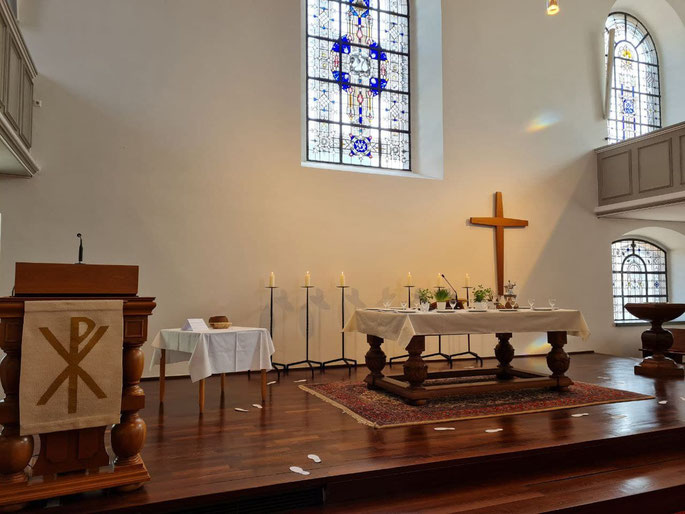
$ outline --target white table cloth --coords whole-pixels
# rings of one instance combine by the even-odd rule
[[[154,351],[150,366],[151,369],[160,364],[161,350],[166,350],[166,363],[189,362],[189,373],[193,383],[215,374],[248,371],[272,370],[271,357],[274,352],[274,346],[268,330],[260,328],[232,327],[228,329],[193,331],[184,331],[180,329],[166,329],[157,334],[152,344]]]
[[[343,329],[346,332],[358,332],[398,342],[402,347],[407,347],[413,336],[510,333],[539,332],[566,332],[570,335],[581,337],[584,341],[589,337],[590,332],[582,313],[576,310],[557,309],[552,311],[519,310],[514,312],[502,312],[495,310],[483,312],[473,312],[462,310],[450,313],[423,312],[403,313],[392,311],[357,309]]]

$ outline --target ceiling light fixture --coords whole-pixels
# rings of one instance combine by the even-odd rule
[[[550,17],[551,16],[557,15],[560,11],[559,2],[558,0],[546,0],[547,8],[547,13]]]

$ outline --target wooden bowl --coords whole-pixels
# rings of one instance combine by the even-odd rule
[[[629,303],[625,305],[627,311],[639,319],[652,322],[663,323],[670,321],[679,317],[685,313],[685,304],[665,303]]]

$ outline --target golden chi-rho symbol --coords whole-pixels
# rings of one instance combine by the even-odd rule
[[[107,398],[105,394],[86,371],[81,368],[80,364],[108,330],[109,326],[100,326],[80,352],[79,345],[87,339],[95,329],[96,324],[93,320],[83,317],[71,317],[69,350],[68,352],[50,330],[46,327],[40,327],[40,331],[47,341],[66,362],[67,366],[55,379],[38,401],[37,406],[45,405],[54,394],[64,381],[68,380],[68,413],[75,413],[77,408],[78,377],[82,380],[98,399]],[[82,322],[86,325],[86,331],[82,334],[78,333]]]

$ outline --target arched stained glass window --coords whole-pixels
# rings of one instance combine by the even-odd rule
[[[307,160],[328,163],[410,171],[410,83],[409,74],[410,58],[409,37],[410,33],[409,0],[307,0]]]
[[[624,305],[628,303],[649,303],[668,302],[667,254],[665,250],[652,243],[637,239],[625,239],[612,243],[612,262],[614,319],[616,323],[636,322],[640,321],[625,310]]]
[[[616,12],[610,15],[607,21],[605,42],[607,59],[611,53],[608,48],[610,30],[615,29],[615,43],[613,51],[613,64],[612,91],[608,124],[608,140],[610,144],[646,134],[661,127],[661,101],[659,63],[656,46],[650,34],[641,22],[629,14]]]

